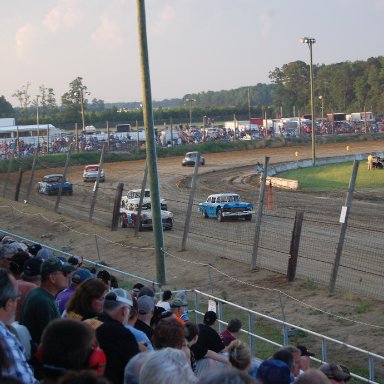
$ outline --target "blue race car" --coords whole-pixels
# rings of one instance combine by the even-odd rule
[[[52,174],[44,176],[42,180],[37,183],[37,192],[42,194],[51,195],[57,195],[59,191],[61,182],[63,183],[62,194],[65,195],[73,195],[73,187],[72,183],[68,182],[63,176],[63,174]]]
[[[222,193],[220,194],[214,194],[209,196],[205,202],[199,203],[199,213],[205,218],[214,217],[220,222],[228,218],[243,218],[249,221],[252,219],[253,210],[253,206],[251,203],[241,202],[240,195],[233,193]]]

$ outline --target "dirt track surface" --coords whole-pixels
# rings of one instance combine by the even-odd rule
[[[282,319],[281,298],[284,306],[284,315],[287,321],[316,331],[379,354],[384,354],[384,347],[382,343],[384,310],[384,303],[360,297],[349,292],[338,291],[332,296],[328,295],[327,287],[313,286],[306,281],[299,279],[289,284],[285,276],[263,270],[251,271],[248,265],[228,260],[208,253],[192,251],[180,252],[180,241],[170,232],[166,232],[165,239],[168,255],[166,260],[167,270],[167,288],[187,289],[196,288],[228,299],[261,312]],[[87,223],[87,213],[82,211],[82,207],[89,199],[89,193],[94,184],[84,185],[81,179],[82,167],[72,167],[67,178],[79,186],[72,197],[63,197],[63,207],[69,208],[72,217],[61,215],[30,205],[16,204],[19,210],[31,213],[41,212],[50,221],[62,221],[72,229],[82,233],[92,234],[96,233],[109,241],[121,243],[128,247],[123,250],[119,248],[110,255],[108,251],[111,247],[108,242],[98,244],[103,260],[116,268],[155,280],[156,276],[154,252],[150,249],[153,243],[152,232],[143,232],[134,238],[132,230],[121,230],[111,233],[105,225],[96,225]],[[270,164],[296,160],[294,153],[298,150],[300,159],[311,158],[311,146],[305,147],[274,148],[211,154],[205,154],[206,166],[201,168],[199,172],[211,174],[200,185],[201,191],[207,194],[215,190],[223,189],[231,179],[251,173],[257,161],[263,162],[264,156],[270,156]],[[105,200],[105,209],[109,211],[113,203],[114,189],[118,182],[124,182],[126,189],[140,188],[144,167],[144,161],[133,161],[121,163],[105,164],[106,182],[102,187]],[[181,158],[162,158],[157,162],[162,196],[175,196],[184,180],[191,175],[193,168],[181,167]],[[93,236],[84,236],[68,231],[64,235],[71,238],[70,243],[72,250],[90,260],[97,261]],[[34,222],[29,222],[24,214],[26,226],[19,222],[18,227],[29,237],[40,237],[44,231],[53,235],[52,243],[63,244],[61,230],[54,225],[46,224],[41,227]],[[317,145],[317,157],[337,156],[347,153],[346,148],[347,144]],[[384,142],[350,143],[350,153],[365,153],[384,150]],[[48,203],[52,207],[55,197],[39,196],[34,196],[34,203],[43,206]],[[218,273],[213,269],[210,277],[206,264],[210,264],[221,271]],[[35,180],[48,173],[49,169],[36,172]],[[242,183],[236,187],[246,193],[250,186]],[[327,312],[351,319],[350,321],[328,315]],[[367,310],[360,313],[355,309],[363,304]],[[9,201],[3,201],[1,205],[9,205]],[[54,174],[58,170],[49,170]],[[371,327],[369,323],[380,327]],[[28,180],[27,173],[24,180]]]

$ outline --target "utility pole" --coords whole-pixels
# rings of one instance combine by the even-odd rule
[[[150,190],[151,192],[151,201],[153,225],[154,244],[156,257],[156,263],[157,279],[160,284],[166,284],[165,267],[165,255],[163,234],[158,176],[156,148],[152,102],[150,78],[146,27],[145,4],[145,0],[137,0],[138,27],[141,69],[141,76],[143,99],[143,109],[144,125],[146,133],[146,156],[148,168]]]

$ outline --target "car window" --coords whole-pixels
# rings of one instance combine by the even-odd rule
[[[216,198],[212,197],[212,201],[210,202],[215,203],[216,202]]]
[[[143,196],[147,197],[150,197],[150,190],[146,190],[148,191],[145,191],[145,195]]]

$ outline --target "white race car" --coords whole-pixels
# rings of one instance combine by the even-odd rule
[[[129,190],[126,195],[123,196],[121,202],[121,207],[124,208],[128,208],[128,205],[131,203],[135,204],[139,204],[140,201],[141,189],[132,189],[134,190]],[[148,205],[146,204],[151,204],[150,191],[149,189],[145,189],[144,192],[143,202],[143,206]],[[167,203],[165,199],[160,199],[161,209],[166,211],[167,209]]]

